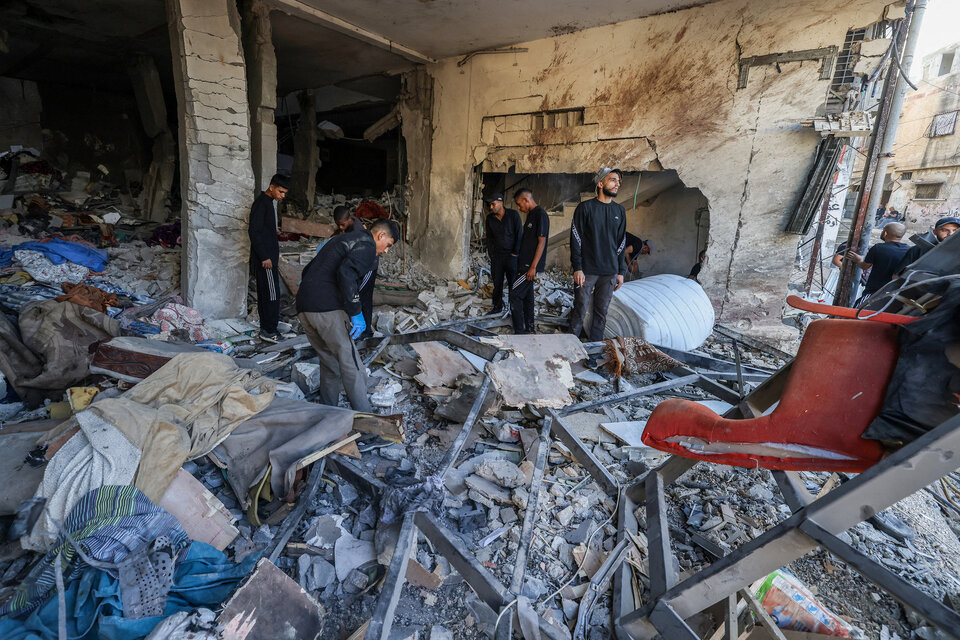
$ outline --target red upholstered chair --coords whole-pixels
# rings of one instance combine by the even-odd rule
[[[898,327],[881,322],[823,319],[810,324],[802,341],[779,402],[771,413],[752,419],[728,420],[697,403],[680,399],[669,399],[659,404],[648,419],[642,440],[647,445],[675,455],[730,465],[785,470],[811,470],[861,472],[880,460],[884,448],[877,442],[859,437],[879,412],[898,357]]]

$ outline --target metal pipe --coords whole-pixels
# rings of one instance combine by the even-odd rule
[[[862,252],[867,249],[874,224],[875,216],[870,214],[878,208],[888,168],[893,155],[893,150],[899,126],[899,122],[909,80],[903,71],[911,67],[919,38],[923,18],[928,0],[914,0],[912,9],[908,9],[911,15],[906,40],[903,49],[902,59],[898,60],[896,54],[898,48],[895,40],[893,44],[895,48],[892,59],[899,71],[891,103],[889,116],[877,156],[877,163],[866,209],[867,214],[860,237],[859,246]]]
[[[874,213],[879,203],[897,132],[907,86],[905,76],[899,72],[899,68],[910,69],[915,52],[927,0],[914,0],[907,10],[908,27],[902,50],[898,43],[902,33],[902,27],[894,38],[894,51],[904,51],[899,65],[891,63],[885,92],[890,91],[888,105],[882,103],[877,125],[877,135],[872,145],[861,187],[858,215],[848,240],[848,249],[852,251],[862,251],[869,242],[874,222]],[[849,307],[854,301],[854,292],[859,279],[859,267],[847,261],[843,266],[834,304]],[[891,81],[896,80],[891,92]]]

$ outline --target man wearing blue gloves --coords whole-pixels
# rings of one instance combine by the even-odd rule
[[[400,236],[398,224],[391,220],[379,220],[368,230],[335,236],[324,245],[303,271],[301,285],[297,294],[296,307],[301,324],[310,343],[318,353],[321,370],[321,384],[318,392],[321,403],[337,407],[341,384],[352,407],[356,411],[371,412],[372,408],[367,396],[366,377],[364,367],[353,341],[365,331],[366,325],[362,312],[359,293],[363,279],[371,270],[378,256],[385,254]]]

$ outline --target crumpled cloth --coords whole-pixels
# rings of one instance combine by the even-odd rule
[[[119,397],[97,400],[86,409],[118,429],[132,445],[141,451],[141,458],[134,479],[134,485],[157,503],[183,463],[210,452],[243,422],[256,415],[270,404],[275,395],[276,383],[258,372],[239,368],[229,356],[205,351],[178,354],[155,372]],[[76,423],[75,418],[52,430],[43,438],[43,442],[52,442]]]
[[[0,267],[9,265],[16,255],[18,251],[27,250],[42,253],[53,265],[60,265],[67,262],[86,267],[91,270],[97,272],[103,271],[109,262],[109,258],[106,251],[94,247],[89,244],[54,238],[43,242],[27,242],[16,245],[9,250],[0,251]]]
[[[239,426],[212,453],[227,465],[227,480],[245,510],[249,505],[249,489],[259,482],[269,466],[271,470],[270,483],[274,496],[286,496],[293,486],[296,473],[296,463],[303,458],[347,436],[353,428],[355,412],[348,409],[277,397],[264,410]]]
[[[32,408],[47,398],[59,398],[65,389],[76,384],[89,375],[89,367],[93,357],[90,347],[93,343],[118,336],[121,332],[117,321],[95,310],[68,302],[47,300],[28,303],[22,307],[19,318],[19,333],[0,313],[0,370],[24,402]]]
[[[107,292],[97,287],[83,284],[74,284],[66,282],[61,285],[64,294],[55,298],[59,302],[64,302],[68,301],[73,303],[91,308],[101,312],[106,313],[108,307],[119,308],[121,304],[116,294]]]
[[[14,254],[24,270],[36,281],[43,283],[59,285],[64,282],[76,283],[83,280],[89,272],[89,268],[70,262],[64,262],[60,264],[55,264],[42,253],[30,250],[16,250]]]
[[[184,329],[193,341],[202,341],[210,337],[203,323],[204,319],[201,313],[196,309],[180,304],[170,303],[157,310],[147,319],[150,323],[159,325],[161,329],[161,338],[169,334],[176,329]]]
[[[18,314],[26,304],[30,302],[48,300],[52,299],[60,295],[61,290],[51,285],[37,284],[30,286],[24,286],[13,284],[0,284],[0,305]]]
[[[260,557],[260,553],[252,553],[239,564],[230,563],[226,555],[206,543],[193,542],[176,568],[173,585],[169,592],[164,615],[133,620],[122,616],[119,580],[106,572],[95,568],[84,568],[79,578],[66,585],[65,595],[68,638],[72,640],[135,640],[147,636],[168,617],[182,611],[191,611],[199,607],[217,608],[253,568]],[[57,640],[58,602],[54,596],[24,619],[8,616],[0,619],[0,638],[7,640]]]
[[[161,536],[166,536],[177,553],[191,544],[189,538],[176,518],[154,504],[140,490],[127,486],[106,485],[86,493],[71,510],[61,526],[81,548],[88,557],[95,561],[116,564],[129,553]],[[22,615],[37,609],[55,590],[55,566],[60,553],[65,582],[75,580],[88,565],[68,538],[61,531],[52,548],[17,588],[12,598],[0,606],[0,615]]]
[[[69,423],[79,425],[79,431],[68,440],[46,465],[41,482],[33,497],[47,499],[46,508],[32,531],[21,539],[21,547],[37,551],[46,551],[54,544],[56,537],[45,534],[58,532],[55,522],[62,522],[83,497],[105,485],[128,485],[132,483],[141,458],[141,451],[131,444],[120,431],[92,412],[86,410],[79,412]]]

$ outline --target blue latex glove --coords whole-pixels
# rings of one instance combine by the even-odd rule
[[[362,313],[351,317],[352,329],[349,334],[352,339],[358,338],[366,329],[366,324],[362,314]]]

